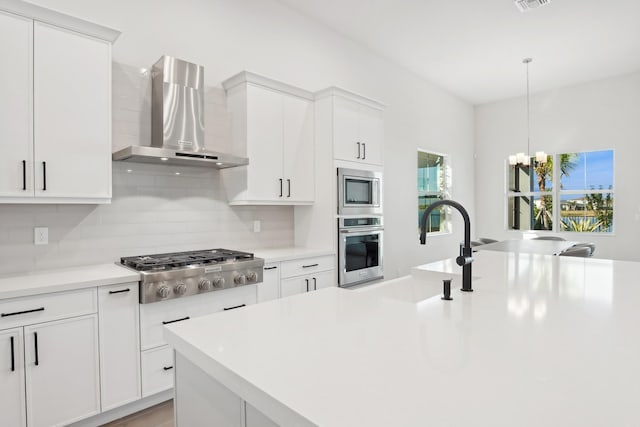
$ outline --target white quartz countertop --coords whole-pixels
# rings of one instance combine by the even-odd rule
[[[19,297],[38,294],[93,287],[105,285],[126,283],[140,281],[139,273],[114,264],[100,264],[87,266],[35,272],[27,274],[0,277],[0,299]]]
[[[264,258],[266,263],[277,262],[298,259],[315,257],[329,255],[335,255],[335,251],[328,249],[324,249],[301,247],[286,247],[284,248],[270,248],[250,250],[256,257]]]
[[[173,324],[164,331],[168,342],[179,352],[281,425],[316,425],[325,427],[358,426],[640,426],[638,403],[640,395],[640,285],[637,280],[640,263],[531,254],[486,251],[473,255],[474,293],[459,292],[459,268],[449,260],[419,267],[413,275],[354,291],[330,288]],[[441,301],[442,278],[454,278],[453,301]]]

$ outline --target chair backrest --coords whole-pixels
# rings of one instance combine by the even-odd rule
[[[494,239],[488,238],[484,238],[480,237],[482,238],[477,239],[484,244],[486,244],[495,243],[499,241]]]
[[[561,256],[582,257],[590,257],[591,255],[591,248],[586,246],[580,247],[576,247],[574,246],[559,254]]]
[[[564,241],[567,239],[561,238],[563,237],[551,236],[540,236],[532,239],[533,240],[547,240],[560,241]]]
[[[588,256],[593,256],[594,251],[595,253],[596,245],[593,243],[577,243],[571,248],[570,249],[582,247],[588,247],[590,250],[590,255]]]
[[[471,241],[470,243],[471,247],[475,247],[483,245],[484,243],[480,241]]]

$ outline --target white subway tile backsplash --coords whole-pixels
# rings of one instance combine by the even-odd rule
[[[117,262],[122,256],[222,247],[249,250],[278,246],[292,246],[294,241],[293,226],[293,207],[261,206],[229,207],[219,171],[209,169],[115,162],[113,166],[113,203],[105,205],[0,205],[0,275],[106,262]],[[150,145],[150,75],[135,67],[114,63],[113,70],[113,150],[132,145]],[[231,144],[231,116],[227,111],[224,89],[207,88],[205,96],[205,121],[207,148],[214,150],[227,149]],[[49,227],[49,245],[37,246],[33,244],[33,226]],[[259,234],[252,231],[254,220],[261,220],[262,230]]]

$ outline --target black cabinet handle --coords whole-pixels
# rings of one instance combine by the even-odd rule
[[[188,317],[187,315],[186,317],[178,319],[167,321],[163,321],[162,324],[164,324],[164,325],[178,322],[190,319],[189,315]]]
[[[289,179],[287,179],[288,187],[288,192],[287,197],[291,197],[291,180]]]
[[[305,265],[302,266],[302,268],[307,268],[316,267],[320,264],[316,263],[315,264]]]
[[[1,312],[0,317],[7,317],[25,314],[43,311],[46,309],[44,307],[40,307],[40,308],[29,310],[22,311],[18,312],[6,313],[2,313]]]
[[[10,337],[11,353],[11,371],[14,372],[15,370],[15,358],[14,341],[14,337],[12,336]]]
[[[279,197],[283,197],[283,179],[281,179],[283,178],[279,179],[280,187],[280,192]]]
[[[362,160],[365,160],[366,158],[366,145],[367,144],[363,143],[362,142],[363,152]]]
[[[34,340],[35,358],[35,366],[38,366],[39,364],[38,342],[38,337],[37,332],[34,332]]]
[[[22,163],[22,171],[23,187],[23,191],[26,191],[27,187],[26,186],[26,160],[23,160]]]
[[[45,191],[47,190],[46,186],[46,162],[44,161],[42,162],[43,172],[43,191]]]
[[[243,307],[247,306],[245,305],[247,304],[242,304],[240,305],[235,306],[226,308],[222,309],[225,311],[236,309]]]
[[[130,292],[130,289],[128,288],[124,289],[115,291],[109,291],[109,294],[114,294],[125,293]]]
[[[359,142],[357,142],[358,150],[358,154],[357,159],[360,159],[361,157],[361,143]]]
[[[272,270],[277,269],[277,266],[273,266],[269,267],[264,267],[265,272],[267,270]]]
[[[173,366],[166,366],[162,368],[164,369],[162,370],[166,371],[170,370],[174,368]]]
[[[313,278],[314,286],[314,291],[317,290],[317,281],[315,277]]]
[[[309,279],[305,279],[306,283],[306,291],[309,292]]]

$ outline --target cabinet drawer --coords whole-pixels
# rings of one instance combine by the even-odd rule
[[[334,269],[335,262],[333,254],[328,256],[300,259],[288,261],[283,261],[281,264],[281,277],[284,278],[313,273],[317,271],[321,271]]]
[[[261,285],[248,285],[235,288],[166,301],[140,305],[141,339],[141,349],[145,350],[166,344],[163,337],[163,326],[167,323],[183,320],[213,313],[244,304],[247,305],[256,303],[256,287]]]
[[[173,349],[168,346],[163,346],[158,348],[153,349],[142,352],[141,360],[142,370],[142,396],[145,397],[155,394],[173,387],[174,381],[174,364]]]
[[[66,292],[62,292],[9,299],[0,301],[0,329],[10,328],[83,315],[97,313],[97,296],[95,288],[84,289]]]

